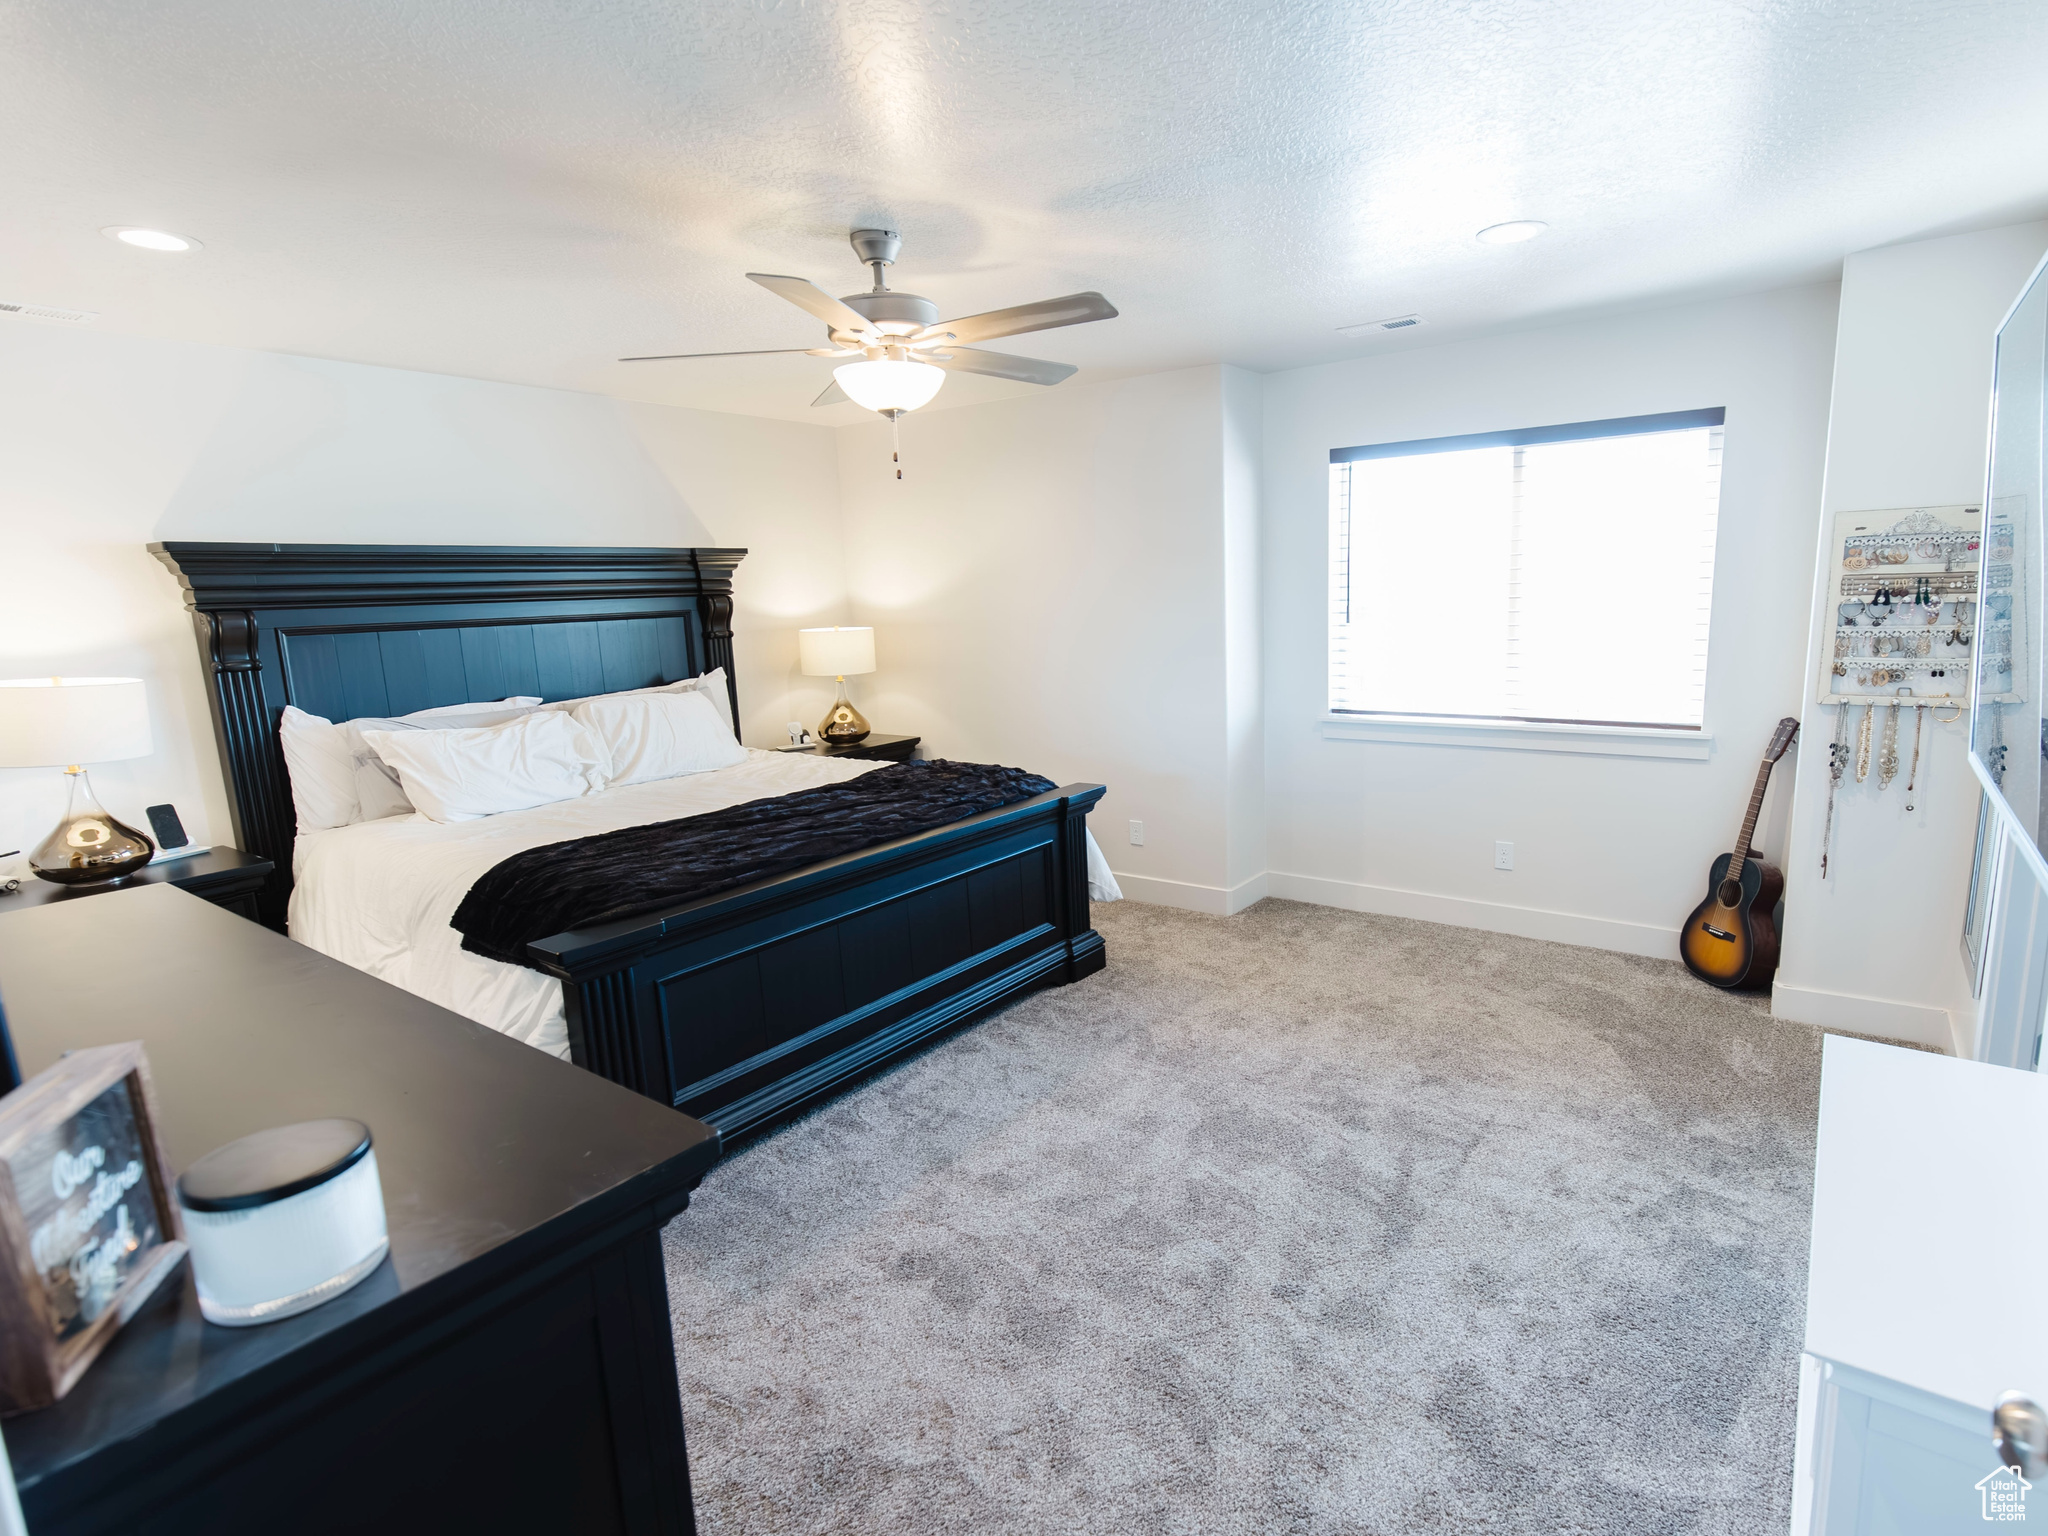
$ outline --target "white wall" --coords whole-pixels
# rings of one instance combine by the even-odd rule
[[[1904,766],[1890,791],[1879,791],[1875,771],[1860,787],[1847,775],[1837,797],[1829,879],[1817,879],[1835,710],[1816,702],[1804,704],[1802,734],[1808,745],[1798,772],[1793,813],[1785,949],[1774,997],[1774,1012],[1795,1019],[1970,1051],[1968,984],[1958,945],[1980,796],[1964,757],[1967,721],[1929,727],[1914,813],[1904,812]],[[1819,550],[1840,511],[1979,502],[1984,487],[1993,337],[1999,322],[2048,244],[2048,224],[2034,223],[1859,253],[1844,263],[1828,451],[1815,548]],[[1806,679],[1813,679],[1834,606],[1824,562],[1817,562],[1813,579]],[[1911,715],[1901,718],[1901,754],[1910,758]]]
[[[1104,782],[1109,790],[1090,823],[1130,895],[1222,912],[1235,868],[1258,862],[1255,839],[1233,852],[1228,829],[1232,799],[1257,770],[1255,678],[1231,695],[1229,657],[1256,656],[1256,594],[1226,583],[1226,543],[1242,569],[1256,517],[1249,427],[1256,419],[1255,378],[1206,366],[909,417],[902,422],[903,480],[894,478],[885,423],[842,429],[840,460],[850,598],[857,621],[877,628],[878,671],[855,696],[877,731],[922,734],[924,755],[1010,762],[1063,782]],[[1128,843],[1127,822],[1145,823],[1145,846]]]
[[[1611,318],[1272,375],[1266,379],[1264,472],[1267,789],[1272,894],[1675,958],[1677,926],[1704,893],[1708,862],[1732,843],[1772,724],[1799,709],[1837,295],[1831,283]],[[1327,468],[1334,447],[1715,406],[1727,408],[1722,500],[1706,708],[1714,752],[1704,763],[1321,738],[1316,724],[1326,708]],[[1767,857],[1782,850],[1788,774],[1779,773],[1757,840]],[[1492,868],[1495,840],[1515,843],[1515,871]],[[1452,616],[1458,600],[1454,574],[1444,596]]]
[[[1223,371],[1221,485],[1223,532],[1224,676],[1227,795],[1226,912],[1240,910],[1266,895],[1267,839],[1263,689],[1264,632],[1261,491],[1264,420],[1264,381],[1234,367]]]
[[[844,619],[834,433],[826,428],[611,401],[602,397],[7,321],[0,333],[0,419],[7,427],[0,467],[0,675],[138,675],[149,681],[156,751],[151,758],[94,768],[94,783],[111,811],[138,820],[144,804],[173,801],[195,839],[232,837],[195,640],[174,578],[143,549],[154,539],[356,542],[734,545],[752,549],[736,576],[736,648],[745,737],[759,743],[781,738],[784,719],[821,715],[829,692],[794,674],[794,628]],[[0,852],[34,845],[58,819],[65,789],[59,771],[0,769]]]

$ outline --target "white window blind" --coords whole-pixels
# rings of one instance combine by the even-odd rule
[[[1337,450],[1332,454],[1330,521],[1330,707],[1331,713],[1646,726],[1698,731],[1703,722],[1724,413],[1714,410]]]

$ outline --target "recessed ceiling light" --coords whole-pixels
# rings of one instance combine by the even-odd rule
[[[105,227],[101,232],[108,237],[137,248],[164,253],[182,253],[202,249],[201,242],[194,238],[154,229],[121,226]]]
[[[1479,230],[1476,235],[1477,240],[1486,243],[1517,243],[1533,239],[1545,232],[1548,226],[1543,221],[1527,220],[1518,220],[1496,224]]]

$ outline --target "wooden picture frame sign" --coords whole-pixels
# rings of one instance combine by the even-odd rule
[[[0,1415],[48,1406],[65,1395],[120,1328],[186,1254],[182,1223],[161,1145],[146,1057],[139,1041],[74,1051],[0,1100]]]

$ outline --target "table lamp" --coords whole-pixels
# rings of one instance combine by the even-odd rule
[[[846,676],[871,673],[876,669],[872,627],[805,628],[799,631],[800,669],[807,676],[836,676],[839,696],[817,731],[827,745],[849,745],[863,740],[871,729],[868,722],[849,701],[845,683]]]
[[[83,764],[149,756],[152,746],[144,684],[139,678],[47,678],[0,680],[0,767],[64,767],[70,779],[69,803],[63,820],[31,855],[31,869],[40,878],[68,886],[118,881],[149,863],[155,848],[149,837],[106,813],[92,792]]]

